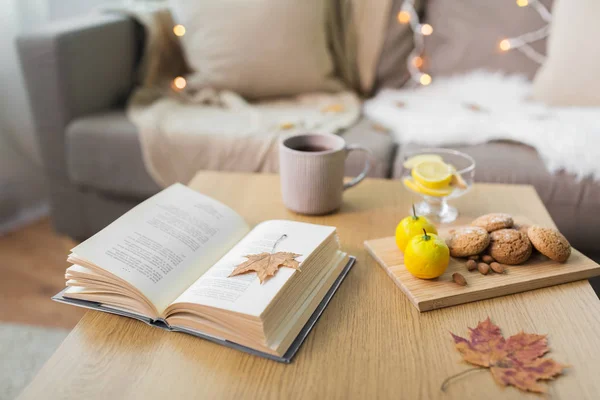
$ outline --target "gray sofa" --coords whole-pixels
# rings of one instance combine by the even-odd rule
[[[59,25],[52,25],[18,39],[18,48],[48,179],[52,205],[54,226],[60,232],[79,239],[90,236],[136,204],[159,190],[144,168],[136,129],[127,119],[124,112],[124,104],[134,84],[136,64],[140,56],[143,31],[132,19],[113,15],[97,15]],[[482,145],[456,148],[472,155],[477,161],[476,181],[533,184],[559,227],[576,247],[587,253],[598,251],[594,240],[600,233],[600,183],[589,180],[578,181],[565,174],[549,175],[534,149],[515,143],[498,142]],[[402,154],[413,149],[414,145],[397,146],[388,135],[367,120],[363,120],[342,135],[349,141],[371,147],[378,161],[370,176],[394,178],[400,174]],[[347,175],[356,175],[363,164],[362,155],[357,154],[347,162]]]

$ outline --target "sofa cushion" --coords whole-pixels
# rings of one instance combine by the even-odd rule
[[[137,198],[146,198],[158,192],[160,188],[146,171],[136,128],[127,118],[123,110],[117,110],[92,115],[77,119],[67,126],[67,158],[69,178],[76,184],[114,195]],[[364,119],[342,134],[349,144],[360,144],[370,148],[374,155],[370,177],[389,177],[395,146],[391,137],[376,125]],[[346,175],[355,176],[364,168],[365,154],[361,152],[352,152],[346,163]]]
[[[578,250],[592,252],[597,247],[596,238],[600,231],[600,181],[595,181],[588,179],[579,180],[573,176],[562,172],[553,174],[548,171],[534,148],[513,142],[500,141],[472,146],[447,146],[471,155],[476,160],[475,180],[479,182],[516,184],[530,184],[534,186],[558,227]],[[398,155],[395,160],[393,176],[398,179],[402,174],[402,160],[406,154],[416,150],[421,146],[408,144],[401,147]]]
[[[515,74],[523,74],[532,79],[539,65],[520,51],[516,50],[504,52],[500,50],[499,44],[503,39],[520,36],[548,25],[534,7],[519,7],[512,1],[484,0],[460,0],[448,1],[426,1],[424,22],[433,25],[433,34],[425,37],[424,68],[433,78],[463,73],[476,69],[485,69]],[[546,38],[530,43],[531,48],[543,54],[545,53]],[[550,8],[554,0],[541,0],[542,4]]]

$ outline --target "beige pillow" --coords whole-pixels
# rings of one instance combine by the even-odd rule
[[[551,105],[570,106],[600,106],[600,45],[597,41],[600,37],[600,25],[597,20],[600,15],[600,0],[561,0],[555,2],[549,39],[547,60],[534,79],[533,95],[536,99]]]
[[[333,77],[334,67],[328,44],[326,32],[326,1],[319,0],[170,0],[176,21],[187,29],[181,40],[189,66],[196,72],[188,77],[188,86],[194,88],[211,87],[217,89],[228,89],[250,99],[280,96],[296,95],[301,93],[321,91],[336,91],[343,88],[342,84]]]

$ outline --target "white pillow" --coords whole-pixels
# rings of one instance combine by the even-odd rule
[[[563,106],[600,106],[600,45],[598,41],[600,37],[600,25],[597,20],[600,15],[600,0],[560,0],[554,2],[551,29],[548,41],[547,60],[535,77],[533,87],[533,94],[534,98],[550,105]]]
[[[245,97],[254,99],[267,97],[296,95],[302,93],[322,91],[337,91],[343,88],[341,83],[333,77],[334,65],[328,47],[326,32],[326,1],[320,0],[170,0],[176,22],[185,26],[186,32],[181,39],[188,63],[195,73],[188,77],[188,87],[195,88],[208,87],[231,90]]]

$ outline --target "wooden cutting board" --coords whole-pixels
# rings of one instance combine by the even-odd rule
[[[469,272],[466,268],[466,260],[451,258],[447,269],[443,275],[433,280],[425,280],[414,277],[406,269],[403,263],[403,253],[397,248],[394,236],[378,239],[365,241],[365,248],[387,273],[398,287],[402,290],[417,309],[422,312],[506,295],[589,278],[600,274],[600,265],[573,248],[569,260],[563,264],[555,262],[536,252],[532,256],[525,264],[517,266],[507,266],[504,275],[491,272],[487,275],[482,275],[477,270]],[[459,286],[451,280],[453,272],[459,272],[467,279],[467,286]],[[445,239],[449,236],[448,231],[454,227],[450,226],[438,229],[440,236]]]

